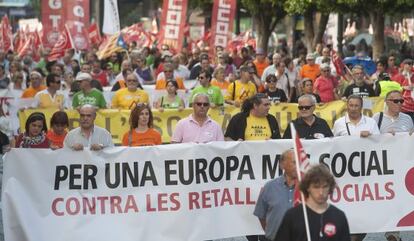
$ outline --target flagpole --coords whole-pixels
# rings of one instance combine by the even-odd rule
[[[75,51],[77,50],[76,46],[74,44],[71,34],[70,30],[67,24],[65,24],[65,27],[69,37],[69,40]]]
[[[299,181],[299,183],[302,179],[300,167],[299,162],[299,154],[295,139],[297,134],[294,126],[293,123],[290,123],[291,134],[292,138],[295,156],[296,169],[297,173],[297,177]],[[306,229],[307,241],[311,241],[309,223],[308,216],[306,210],[306,205],[305,198],[303,192],[300,192],[302,204],[303,211],[304,215],[305,229]]]

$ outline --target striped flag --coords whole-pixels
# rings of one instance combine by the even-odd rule
[[[100,48],[98,52],[97,53],[98,58],[101,59],[105,59],[110,57],[112,53],[124,51],[124,48],[118,46],[119,33],[113,35],[108,39],[102,43]]]
[[[21,58],[27,55],[33,54],[34,52],[34,40],[33,36],[29,36],[24,44],[20,49],[18,53],[18,56]]]
[[[48,57],[48,60],[50,61],[54,61],[64,56],[65,52],[65,50],[74,48],[74,45],[67,26],[66,24],[58,40],[52,49]]]
[[[2,19],[1,27],[1,31],[3,46],[2,46],[4,51],[6,52],[10,50],[14,51],[13,44],[13,38],[12,29],[10,24],[7,15],[3,15],[5,16]]]

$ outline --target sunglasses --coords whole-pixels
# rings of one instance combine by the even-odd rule
[[[125,81],[130,82],[139,82],[137,80],[133,79],[128,79]]]
[[[207,77],[201,76],[199,76],[198,79],[205,79]]]
[[[174,72],[171,70],[164,70],[164,72],[169,73]]]
[[[266,80],[266,83],[277,83],[277,80],[271,79],[273,80]]]
[[[61,81],[53,81],[53,83],[57,84],[61,84]]]
[[[298,106],[298,109],[301,110],[309,110],[314,106],[312,105],[310,106]]]
[[[197,102],[194,104],[200,107],[203,106],[203,107],[207,107],[210,106],[210,103],[204,102],[205,103],[199,102]]]
[[[388,101],[390,101],[396,104],[401,103],[399,104],[403,104],[404,103],[404,99],[388,99]]]

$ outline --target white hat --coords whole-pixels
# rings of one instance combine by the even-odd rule
[[[327,63],[323,63],[320,65],[320,69],[330,69],[330,65]]]
[[[92,76],[90,74],[81,72],[76,76],[76,81],[88,80],[90,81],[92,80]]]

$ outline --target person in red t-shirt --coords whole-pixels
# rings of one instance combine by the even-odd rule
[[[51,119],[50,121],[50,125],[51,129],[47,132],[47,135],[46,135],[50,142],[50,148],[54,150],[56,149],[63,148],[63,142],[65,137],[67,133],[67,129],[69,125],[69,121],[68,116],[64,111],[58,111],[53,114]]]
[[[97,60],[92,63],[92,68],[91,75],[93,79],[99,80],[102,86],[107,86],[109,85],[107,73],[106,72],[102,70],[100,61],[98,60]]]

